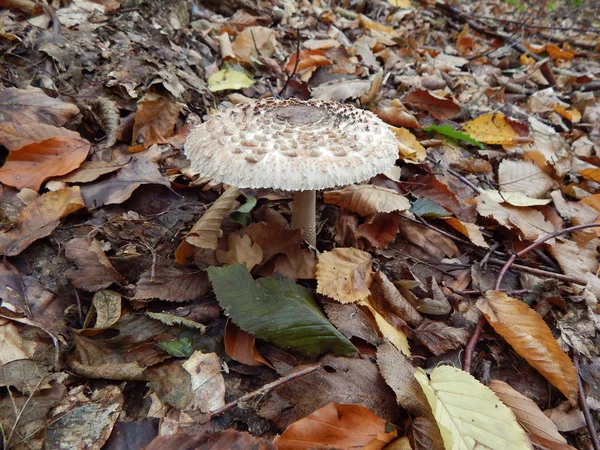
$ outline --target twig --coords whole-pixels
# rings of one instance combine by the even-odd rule
[[[483,193],[483,190],[476,186],[464,177],[457,172],[452,169],[448,168],[446,169],[445,169],[448,173],[458,179],[462,182],[468,186],[477,193],[479,194]],[[439,162],[434,160],[432,157],[428,156],[427,155],[426,160],[434,164],[435,165],[439,165]]]
[[[539,276],[557,279],[566,282],[585,286],[588,282],[586,280],[579,278],[565,275],[551,271],[541,269],[527,266],[519,264],[514,264],[511,266],[522,272],[529,273]],[[491,264],[503,266],[506,262],[495,258],[491,258],[487,261]]]
[[[578,356],[575,354],[573,354],[572,359],[576,369],[577,373],[578,386],[579,394],[579,399],[580,407],[583,413],[590,437],[594,450],[600,450],[600,443],[591,414],[587,403],[580,374],[580,365]]]
[[[485,292],[478,290],[462,290],[464,291],[454,289],[449,286],[444,286],[449,288],[453,293],[460,295],[483,295]],[[522,295],[534,293],[536,292],[530,289],[521,289],[517,290],[499,290],[509,295]]]
[[[32,398],[34,394],[42,383],[46,378],[45,374],[39,381],[30,394],[23,405],[23,406],[18,412],[15,410],[16,413],[15,420],[10,433],[6,440],[4,447],[8,450],[10,447],[10,442],[17,428],[19,422],[22,417],[24,411],[28,405]],[[12,396],[10,389],[8,389],[10,395]]]
[[[514,254],[506,261],[498,274],[494,289],[500,290],[501,283],[503,278],[516,259],[523,256],[528,252],[538,247],[545,242],[555,237],[575,231],[588,228],[596,227],[600,227],[600,224],[595,223],[593,224],[586,224],[570,227],[550,234],[538,241],[530,245],[519,252]],[[482,315],[465,349],[465,355],[463,363],[463,370],[470,373],[473,354],[480,335],[486,322],[485,316]],[[585,285],[588,283],[583,280],[579,280],[581,284]],[[556,274],[552,274],[553,277],[561,279]],[[525,265],[518,268],[523,271]],[[531,271],[531,267],[526,269]]]
[[[284,85],[280,91],[278,95],[278,96],[282,96],[289,83],[296,73],[298,68],[300,55],[299,56],[300,50],[300,33],[298,29],[296,31],[297,38],[296,53],[296,59],[293,71],[292,72],[287,78],[287,79]]]
[[[227,404],[215,411],[209,414],[210,418],[212,418],[238,406],[239,403],[244,403],[249,401],[256,397],[261,396],[273,389],[279,386],[313,372],[321,368],[321,366],[317,365],[302,370],[282,377],[275,381],[267,384],[258,389],[243,396]]]

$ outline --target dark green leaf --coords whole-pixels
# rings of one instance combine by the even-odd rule
[[[218,301],[232,321],[243,330],[281,347],[299,351],[309,356],[316,356],[328,351],[347,356],[355,353],[356,349],[326,318],[316,303],[308,289],[296,284],[290,279],[279,274],[254,281],[245,264],[238,264],[221,268],[211,267],[207,269],[208,274]]]
[[[424,198],[420,198],[413,202],[409,211],[414,214],[427,218],[431,218],[446,217],[453,215],[452,214],[435,202],[429,199]]]
[[[449,137],[458,141],[462,141],[470,143],[477,146],[481,149],[485,148],[483,144],[476,140],[472,138],[467,134],[453,129],[453,128],[448,125],[442,125],[440,126],[436,125],[433,125],[423,128],[424,131],[434,131],[445,136]]]
[[[230,220],[236,223],[238,223],[244,226],[248,226],[250,222],[251,217],[250,212],[255,207],[257,203],[257,198],[243,194],[246,198],[246,202],[242,205],[234,212],[230,216]]]
[[[156,345],[163,350],[172,355],[176,357],[190,357],[194,351],[191,345],[191,342],[189,338],[183,338],[180,340],[167,342],[167,341],[162,342],[158,342]]]

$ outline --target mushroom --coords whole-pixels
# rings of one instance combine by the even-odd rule
[[[241,188],[272,188],[295,192],[292,210],[292,227],[302,229],[304,238],[311,246],[316,246],[315,206],[315,190],[346,185],[366,180],[392,167],[398,156],[398,140],[386,124],[371,112],[358,109],[350,105],[318,100],[280,99],[269,98],[246,104],[240,104],[228,109],[219,110],[193,129],[185,143],[185,154],[191,162],[190,173]]]

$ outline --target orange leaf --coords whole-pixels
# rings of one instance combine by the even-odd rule
[[[80,138],[79,134],[62,127],[57,127],[36,122],[20,124],[6,122],[0,124],[0,144],[4,146],[11,151],[18,150],[27,145],[37,142],[41,142],[48,139],[59,136],[66,136],[74,138]]]
[[[322,253],[319,257],[317,265],[317,279],[318,281],[317,292],[321,294],[326,295],[342,303],[349,303],[364,299],[370,294],[369,288],[373,280],[371,259],[369,254],[360,250],[353,248],[336,248],[331,251]]]
[[[297,450],[326,447],[332,448],[380,450],[397,436],[396,430],[386,434],[386,420],[377,416],[368,409],[359,405],[345,405],[332,402],[314,412],[308,416],[294,423],[287,428],[282,435],[274,439],[273,444],[280,450]]]
[[[399,100],[393,99],[390,106],[380,104],[375,112],[383,121],[395,127],[408,128],[420,128],[420,125],[416,118],[410,113],[406,109]]]
[[[19,189],[28,188],[38,191],[45,180],[51,177],[66,174],[78,168],[88,155],[90,144],[84,139],[62,136],[58,136],[42,141],[29,144],[17,151],[10,152],[4,165],[0,170],[0,182]]]
[[[265,365],[272,367],[257,350],[255,343],[255,338],[253,335],[242,330],[228,319],[225,330],[224,340],[225,350],[228,355],[234,360],[243,364],[251,366],[256,366]]]
[[[369,242],[369,244],[378,249],[385,249],[395,238],[399,228],[397,216],[387,213],[379,213],[370,217],[366,223],[360,225],[354,234],[355,238],[363,238]]]
[[[450,119],[456,116],[460,113],[461,109],[460,105],[455,102],[452,98],[443,97],[436,95],[429,91],[424,89],[418,89],[407,94],[403,99],[403,103],[412,105],[429,112],[434,117],[440,120]]]
[[[297,72],[301,72],[309,68],[323,66],[333,64],[325,55],[323,51],[318,49],[316,50],[302,50],[298,53],[294,53],[285,67],[285,70],[291,74],[296,66],[296,62],[298,59],[298,65],[296,69]]]
[[[577,404],[578,392],[577,372],[571,360],[563,351],[552,334],[551,330],[538,313],[522,302],[508,296],[504,293],[499,291],[487,291],[485,299],[478,300],[477,307],[481,310],[492,327],[499,334],[511,345],[516,352],[524,358],[535,368],[552,384],[566,396],[573,405]]]
[[[367,216],[378,212],[387,213],[397,211],[402,211],[410,208],[410,202],[403,196],[394,190],[371,185],[350,185],[341,190],[325,192],[324,197],[325,203],[337,205],[363,216]]]
[[[144,150],[154,144],[162,144],[167,142],[166,138],[172,135],[180,110],[180,105],[168,98],[154,93],[150,93],[138,102],[138,110],[135,117],[132,140],[132,146],[141,146]]]
[[[20,253],[36,240],[49,235],[59,224],[61,218],[84,207],[84,202],[81,196],[79,187],[72,187],[41,195],[22,211],[18,218],[14,229],[4,233],[0,233],[0,251],[2,255],[14,256]]]

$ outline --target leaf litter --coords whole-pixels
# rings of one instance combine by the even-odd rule
[[[598,448],[600,356],[599,336],[600,130],[598,2],[520,2],[314,1],[135,2],[111,0],[36,3],[22,0],[0,2],[0,77],[0,149],[5,150],[0,173],[0,251],[0,430],[4,448],[234,448],[507,448]],[[274,96],[347,102],[372,112],[389,125],[399,142],[396,167],[363,183],[325,190],[316,201],[317,247],[308,246],[289,224],[293,193],[263,189],[242,189],[191,176],[183,150],[186,135],[214,109]]]

